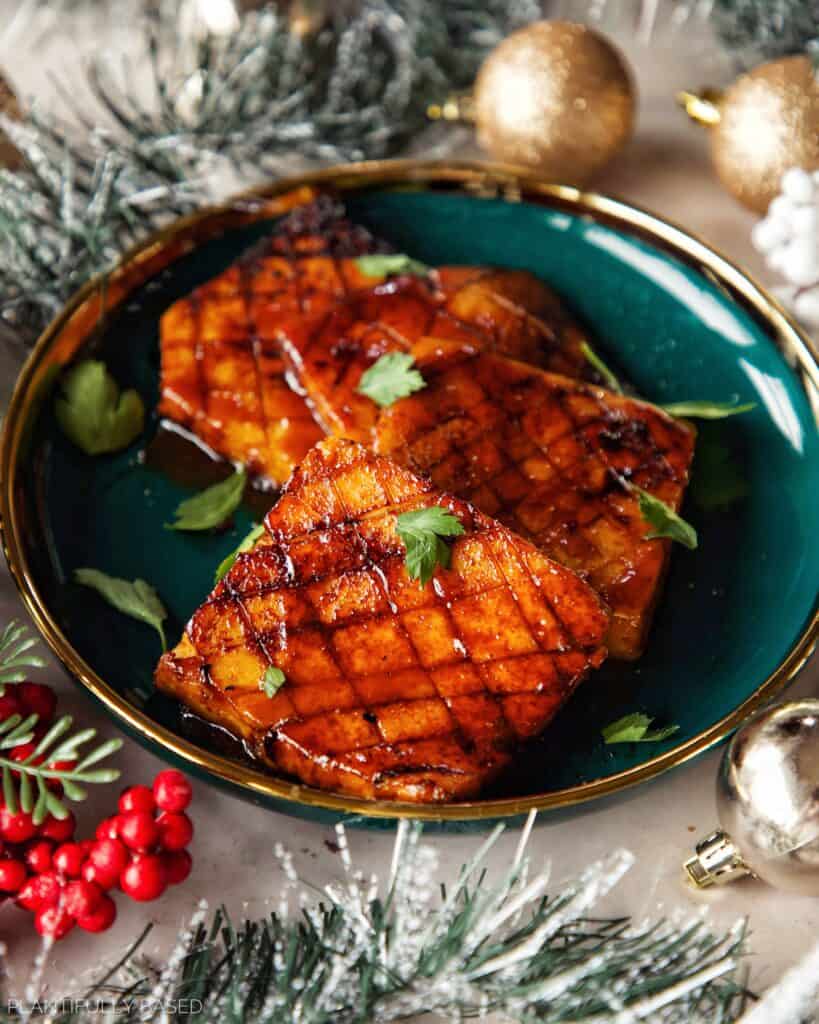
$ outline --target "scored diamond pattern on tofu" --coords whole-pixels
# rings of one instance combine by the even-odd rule
[[[273,767],[308,784],[368,797],[431,802],[473,797],[508,764],[517,745],[540,732],[586,674],[603,660],[607,615],[593,591],[575,575],[464,501],[448,497],[404,468],[349,441],[327,439],[310,452],[267,517],[265,534],[234,566],[192,618],[178,647],[162,656],[156,675],[158,687],[243,738],[254,754]],[[398,513],[439,503],[458,517],[466,532],[452,541],[450,568],[439,570],[425,588],[407,576],[404,547],[395,530]],[[271,699],[260,690],[260,680],[270,663],[284,671],[286,682]]]
[[[386,280],[363,277],[353,261],[341,267],[350,298],[317,318],[294,317],[278,323],[281,350],[321,424],[330,433],[369,443],[379,408],[367,397],[356,392],[362,376],[385,352],[408,351],[423,337],[461,343],[466,349],[498,352],[569,376],[594,377],[594,371],[580,349],[585,336],[553,292],[528,272],[475,267],[442,267],[423,277],[403,276]]]
[[[643,649],[668,557],[670,541],[646,538],[651,529],[640,513],[637,496],[626,487],[625,480],[658,497],[676,511],[680,508],[694,451],[694,429],[653,406],[487,353],[467,354],[455,344],[448,349],[423,341],[413,351],[428,387],[380,412],[374,450],[429,476],[434,485],[466,499],[532,541],[553,559],[581,573],[601,595],[613,613],[606,643],[613,658],[636,658]]]
[[[354,393],[362,372],[385,351],[407,349],[419,336],[422,327],[449,339],[495,349],[578,377],[592,372],[580,349],[583,334],[554,294],[529,273],[478,268],[440,267],[425,284],[411,278],[385,279],[363,276],[355,262],[359,256],[387,251],[390,247],[344,217],[342,206],[328,196],[322,196],[281,218],[272,235],[231,267],[171,306],[160,321],[161,387],[160,414],[184,425],[218,454],[245,464],[250,471],[281,485],[307,451],[324,434],[302,394],[292,389],[281,353],[284,345],[291,363],[307,362],[303,371],[317,378],[308,395],[323,426],[338,433],[333,411],[349,403],[344,419],[350,435],[362,438],[372,420],[371,402]],[[332,389],[334,402],[321,401],[325,389]],[[355,433],[356,417],[367,420]]]

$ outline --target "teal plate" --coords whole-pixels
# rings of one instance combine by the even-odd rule
[[[278,187],[179,223],[129,256],[105,286],[106,317],[100,319],[101,281],[84,290],[41,338],[17,385],[5,426],[2,449],[4,541],[10,565],[39,629],[73,674],[101,700],[127,729],[161,753],[280,810],[325,819],[355,814],[387,820],[407,814],[452,822],[478,821],[578,803],[647,779],[722,740],[740,720],[792,678],[811,650],[817,631],[819,441],[809,398],[817,380],[816,355],[771,299],[711,249],[663,221],[612,200],[524,180],[499,168],[402,164],[343,168],[312,177],[342,190],[351,216],[413,256],[430,263],[493,264],[532,271],[559,291],[596,336],[599,350],[645,396],[658,402],[698,399],[757,403],[752,413],[702,426],[691,492],[684,513],[700,531],[695,553],[677,546],[646,654],[636,665],[609,664],[584,685],[556,721],[484,800],[433,808],[359,801],[302,787],[264,773],[224,747],[218,734],[181,722],[177,706],[152,691],[151,676],[160,648],[154,631],[115,612],[92,592],[71,582],[74,568],[91,565],[119,577],[144,577],[157,588],[169,610],[168,637],[175,638],[212,585],[214,568],[246,532],[259,509],[243,506],[229,531],[210,536],[164,530],[180,500],[192,493],[190,476],[143,456],[159,426],[153,413],[139,442],[117,456],[89,458],[67,441],[55,423],[50,392],[59,367],[79,353],[102,357],[123,387],[135,387],[152,410],[158,399],[158,319],[170,304],[223,269],[270,228]],[[600,735],[603,726],[634,710],[680,729],[663,743],[605,746]],[[703,506],[715,473],[718,484],[741,475],[746,496],[722,507]]]

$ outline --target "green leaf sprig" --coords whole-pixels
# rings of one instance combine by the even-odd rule
[[[4,694],[6,684],[26,680],[32,668],[42,668],[46,662],[32,650],[37,642],[30,634],[27,627],[13,620],[5,628],[0,636],[0,696]]]
[[[251,549],[263,534],[265,530],[264,524],[255,524],[239,545],[222,560],[217,567],[214,578],[214,585],[219,583],[222,579],[230,570],[239,554],[243,553]]]
[[[167,616],[167,612],[158,595],[152,586],[142,579],[131,581],[111,576],[94,568],[80,568],[75,571],[74,578],[80,584],[94,589],[110,604],[122,613],[152,626],[158,632],[164,651],[167,645],[162,623]]]
[[[757,407],[755,402],[751,402],[739,404],[724,402],[713,402],[705,400],[693,400],[667,404],[660,406],[667,414],[676,417],[694,418],[710,420],[717,420],[744,413],[752,410]]]
[[[391,352],[383,355],[363,374],[356,389],[357,392],[370,398],[381,408],[388,407],[398,400],[425,388],[426,384],[420,372],[414,368],[414,359],[409,353]]]
[[[425,276],[430,270],[429,266],[402,253],[396,254],[376,254],[359,257],[355,262],[358,269],[364,276],[381,278],[386,276],[403,274],[417,276]]]
[[[397,531],[406,547],[406,566],[410,578],[419,580],[422,587],[426,585],[432,577],[437,566],[448,568],[451,558],[451,549],[442,538],[447,537],[454,537],[464,534],[464,528],[456,517],[438,505],[401,514],[397,518]]]
[[[48,787],[47,782],[54,780],[61,783],[64,798],[78,803],[86,798],[87,792],[82,785],[114,782],[121,773],[115,769],[92,767],[122,748],[122,739],[110,739],[88,752],[81,754],[79,748],[96,736],[96,729],[89,728],[67,736],[74,721],[69,714],[55,721],[24,761],[16,761],[3,753],[23,744],[32,742],[38,715],[32,715],[24,719],[17,713],[0,723],[0,768],[2,772],[2,794],[5,805],[11,814],[16,814],[19,809],[32,816],[35,825],[40,825],[48,814],[63,820],[69,813],[60,795]]]
[[[623,394],[623,389],[618,378],[593,348],[585,341],[581,341],[580,348],[582,353],[586,359],[600,375],[608,389],[618,394]]]
[[[90,456],[118,451],[128,446],[143,430],[145,414],[144,405],[140,395],[133,389],[120,393],[119,387],[102,361],[86,360],[67,370],[61,382],[62,396],[55,401],[56,418],[63,432],[80,448]]]
[[[222,525],[233,513],[241,502],[247,478],[245,470],[241,468],[229,477],[205,489],[199,493],[181,502],[175,512],[175,522],[166,524],[167,529],[182,531],[202,531],[212,529]]]
[[[259,688],[269,697],[272,698],[284,684],[286,680],[284,672],[277,667],[270,665],[265,671],[259,684]]]
[[[608,725],[602,729],[601,733],[606,744],[614,744],[632,742],[659,742],[679,731],[679,725],[674,724],[654,730],[650,729],[653,718],[643,713],[637,712],[625,716]]]
[[[646,539],[670,539],[679,543],[692,551],[698,547],[698,536],[695,528],[680,516],[667,504],[655,496],[633,484],[628,485],[637,495],[640,513],[642,517],[653,529],[646,535]]]

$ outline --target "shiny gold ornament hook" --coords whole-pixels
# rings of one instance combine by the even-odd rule
[[[723,95],[720,90],[706,87],[697,93],[684,90],[677,93],[676,100],[679,106],[683,108],[690,119],[704,126],[713,126],[719,123],[721,118],[720,106]]]
[[[471,92],[452,93],[442,104],[434,103],[427,106],[426,113],[427,118],[432,121],[443,121],[466,124],[474,124],[476,120],[474,97]]]

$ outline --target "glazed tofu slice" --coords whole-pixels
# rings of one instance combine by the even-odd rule
[[[583,337],[554,294],[528,273],[474,268],[441,268],[422,283],[417,279],[372,277],[362,274],[356,262],[361,255],[389,252],[389,246],[346,218],[340,204],[328,196],[322,196],[283,217],[273,234],[234,265],[167,309],[160,322],[161,386],[160,414],[184,426],[221,456],[245,464],[249,471],[281,485],[308,450],[325,432],[337,429],[334,411],[343,408],[345,422],[372,411],[354,392],[359,362],[365,367],[385,351],[407,349],[427,327],[482,348],[488,346],[563,372],[589,372],[579,347]],[[300,387],[294,387],[281,354],[282,343],[300,366],[304,355],[304,374],[334,389],[333,403],[321,402],[322,388],[308,387],[308,397],[316,396],[317,424]]]
[[[266,531],[254,548],[242,555],[191,620],[178,647],[162,656],[155,674],[158,688],[244,739],[251,751],[270,767],[310,785],[369,798],[432,802],[472,798],[508,764],[517,746],[542,730],[590,669],[603,661],[607,614],[597,596],[579,577],[465,502],[445,494],[397,464],[352,442],[327,438],[310,452],[265,520]],[[399,513],[440,504],[458,518],[465,532],[451,541],[451,561],[424,586],[407,575],[404,545],[395,530]],[[261,685],[270,665],[284,673],[284,684],[270,697]]]
[[[309,322],[322,317],[347,294],[337,268],[348,259],[385,250],[386,246],[344,217],[342,208],[326,195],[294,210],[280,221],[273,235],[249,251],[240,261],[166,310],[160,322],[161,379],[159,413],[185,427],[217,453],[280,486],[311,447],[323,435],[302,395],[293,389],[287,379],[277,340],[280,323],[302,318]]]
[[[374,449],[429,477],[434,485],[463,497],[536,544],[545,554],[582,574],[612,610],[607,643],[611,657],[634,659],[643,651],[669,555],[670,541],[650,538],[651,529],[640,513],[638,497],[627,485],[634,484],[679,511],[688,480],[695,440],[693,428],[648,404],[486,353],[471,354],[428,340],[417,345],[414,354],[428,387],[380,412]]]

